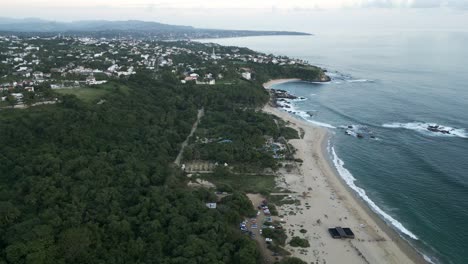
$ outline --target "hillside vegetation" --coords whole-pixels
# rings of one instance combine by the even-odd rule
[[[122,83],[129,91],[114,90],[103,96],[105,103],[97,104],[82,100],[72,95],[62,95],[58,105],[37,107],[18,111],[4,109],[0,118],[1,144],[0,161],[0,263],[257,263],[258,254],[255,242],[240,234],[236,227],[244,212],[238,208],[254,209],[243,193],[237,193],[221,204],[219,210],[209,210],[204,203],[214,199],[214,194],[202,189],[189,189],[186,185],[186,178],[172,163],[196,116],[197,109],[203,105],[209,109],[220,109],[223,104],[227,111],[243,106],[248,108],[264,103],[266,98],[261,88],[247,96],[233,89],[230,94],[212,89],[191,89],[149,79],[145,74],[139,74]]]

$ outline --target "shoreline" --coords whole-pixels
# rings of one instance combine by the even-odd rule
[[[296,78],[286,78],[284,79],[277,79],[271,80],[263,84],[263,87],[266,89],[272,89],[272,86],[284,83],[291,82],[298,82],[303,80]]]
[[[348,186],[335,167],[328,153],[328,144],[330,135],[327,129],[319,127],[268,104],[262,111],[272,114],[289,123],[294,129],[305,131],[304,138],[290,142],[297,150],[296,157],[302,159],[303,163],[299,166],[297,175],[285,173],[284,179],[288,188],[295,192],[311,195],[310,199],[305,196],[303,200],[310,207],[304,208],[288,206],[284,209],[280,208],[288,223],[292,232],[288,232],[288,242],[293,231],[296,236],[297,226],[308,230],[307,235],[313,232],[313,238],[308,237],[311,243],[311,248],[297,252],[295,248],[286,248],[293,251],[293,256],[298,257],[306,261],[325,261],[329,263],[341,262],[354,263],[427,263],[419,252],[395,230],[390,226],[360,198],[357,193]],[[332,239],[328,233],[327,228],[341,225],[352,228],[356,235],[356,240],[340,240]],[[278,79],[264,84],[264,89],[271,89],[272,85],[293,81],[301,81],[297,79]],[[325,219],[320,218],[320,224],[314,221],[318,216],[320,212],[325,212]],[[294,209],[306,216],[288,215]],[[315,246],[321,247],[321,253],[313,252]]]

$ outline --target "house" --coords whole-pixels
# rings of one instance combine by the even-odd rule
[[[211,209],[216,209],[217,207],[217,203],[206,203],[206,206]]]
[[[37,71],[36,70],[33,74],[33,77],[36,79],[43,79],[44,75],[43,72]]]
[[[191,81],[196,81],[197,79],[197,77],[196,77],[189,76],[185,77],[184,81],[186,82]]]
[[[101,53],[94,54],[94,58],[102,57],[105,52],[101,52]]]
[[[19,93],[11,93],[11,94],[16,100],[21,101],[23,98],[23,94]]]
[[[24,90],[28,92],[34,92],[34,90],[35,92],[34,87],[25,87]]]
[[[91,75],[86,78],[86,82],[88,85],[92,85],[96,84],[96,80],[94,76],[92,75]]]
[[[247,79],[245,80],[250,80],[252,79],[252,75],[251,72],[243,72],[242,74],[242,78]]]
[[[115,72],[119,67],[117,64],[115,64],[113,65],[109,67],[108,67],[107,71],[111,72]]]
[[[206,79],[205,81],[201,81],[195,80],[197,85],[215,85],[216,83],[215,79]]]

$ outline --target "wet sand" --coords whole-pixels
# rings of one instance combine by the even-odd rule
[[[298,257],[309,263],[426,263],[422,256],[418,253],[363,202],[343,181],[330,161],[326,147],[329,137],[327,130],[313,125],[281,110],[267,105],[263,111],[274,115],[289,123],[291,127],[303,133],[303,138],[289,141],[296,150],[295,157],[304,161],[295,163],[295,167],[289,172],[282,170],[278,185],[293,192],[292,197],[300,201],[300,205],[293,204],[280,206],[279,211],[286,222],[285,226],[288,236],[288,241],[294,236],[305,238],[311,243],[309,248],[295,248],[288,246],[287,249],[292,252],[293,256]],[[333,239],[328,232],[328,228],[338,226],[351,228],[355,234],[356,239]],[[296,81],[296,79],[278,80],[264,84],[264,88],[269,88],[274,84],[290,81]],[[298,231],[302,229],[308,230],[305,234]]]

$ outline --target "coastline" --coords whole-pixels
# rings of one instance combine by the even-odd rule
[[[266,89],[271,89],[272,87],[272,86],[283,83],[291,82],[302,81],[301,79],[295,78],[291,78],[287,79],[277,79],[271,80],[263,84],[263,87]]]
[[[328,140],[330,135],[326,129],[314,125],[270,105],[266,105],[262,111],[274,115],[287,122],[298,131],[304,131],[303,139],[291,140],[290,144],[297,150],[295,156],[303,161],[294,172],[283,172],[282,187],[295,192],[294,198],[300,201],[302,205],[284,205],[279,208],[280,213],[287,222],[288,240],[293,236],[297,236],[300,229],[307,229],[305,236],[309,241],[312,247],[300,250],[288,246],[287,248],[295,256],[307,261],[333,263],[427,263],[419,253],[378,215],[369,208],[367,204],[348,186],[340,175],[330,159],[327,149]],[[350,227],[356,235],[356,239],[350,240],[339,240],[331,238],[327,229],[334,226]],[[301,81],[297,79],[278,79],[264,84],[265,89],[271,89],[271,85],[293,81]]]

